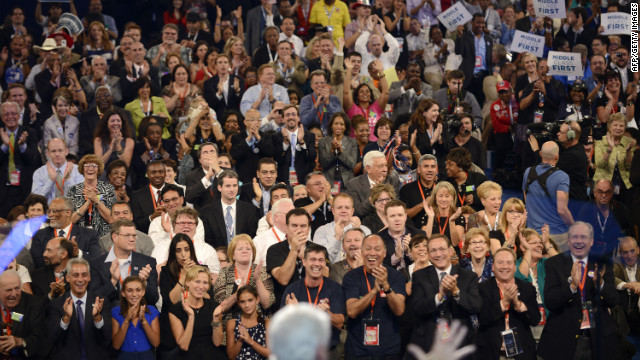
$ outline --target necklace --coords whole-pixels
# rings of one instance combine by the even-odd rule
[[[199,313],[199,312],[203,307],[203,306],[199,308],[195,308],[190,305],[189,305],[195,313],[197,316]]]

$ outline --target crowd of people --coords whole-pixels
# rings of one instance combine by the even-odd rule
[[[630,71],[631,34],[607,34],[603,13],[632,13],[629,1],[567,0],[564,20],[538,15],[535,0],[460,0],[472,19],[450,29],[439,19],[456,3],[446,0],[245,0],[238,1],[192,0],[158,1],[164,12],[153,21],[125,22],[104,12],[102,0],[89,0],[88,11],[80,14],[73,2],[38,2],[35,9],[13,6],[0,29],[0,184],[0,261],[1,359],[320,359],[373,360],[421,359],[430,350],[435,359],[454,344],[465,346],[456,356],[472,359],[640,359],[640,277],[638,237],[640,222],[640,167],[637,96],[640,73]],[[583,76],[550,75],[548,51],[579,53]],[[511,51],[517,31],[545,37],[543,56]],[[300,312],[300,333],[296,336],[277,315],[299,303],[309,303],[321,316]],[[326,354],[310,344],[324,341],[324,331],[304,330],[304,319],[330,321]],[[270,345],[272,323],[281,331]]]

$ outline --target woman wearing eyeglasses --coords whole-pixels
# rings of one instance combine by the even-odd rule
[[[492,241],[491,249],[493,253],[500,247],[508,247],[516,251],[519,241],[518,235],[526,226],[527,218],[525,204],[519,199],[515,198],[511,198],[504,202],[502,211],[500,215],[500,220],[499,225],[502,236],[496,236],[499,242],[499,246]]]
[[[98,232],[99,237],[110,233],[111,213],[111,207],[116,202],[115,190],[113,186],[107,182],[97,180],[104,171],[104,165],[101,159],[96,155],[92,154],[88,154],[81,159],[78,165],[78,170],[84,177],[84,182],[74,185],[67,191],[66,196],[71,199],[74,205],[74,212],[72,213],[71,220],[75,225],[91,228]]]
[[[368,215],[362,220],[362,224],[371,230],[372,235],[389,226],[385,214],[385,206],[390,200],[395,199],[395,191],[392,185],[388,184],[377,184],[371,190],[370,200],[375,210],[375,212]]]
[[[485,228],[475,227],[469,230],[465,236],[465,241],[462,249],[463,257],[459,265],[467,270],[472,271],[478,276],[478,281],[482,282],[493,276],[492,266],[493,262],[490,250],[490,244],[489,233]]]

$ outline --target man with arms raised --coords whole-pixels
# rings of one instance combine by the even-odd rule
[[[305,131],[305,127],[300,123],[300,112],[297,106],[289,104],[283,107],[284,128],[273,136],[273,143],[276,148],[274,159],[278,164],[278,180],[293,186],[299,184],[307,175],[313,171],[317,154],[315,145],[316,141],[315,135],[310,131]],[[283,144],[281,148],[279,144]]]
[[[333,214],[331,210],[331,205],[333,201],[329,184],[324,176],[322,172],[317,171],[308,174],[306,178],[306,188],[308,196],[304,198],[299,199],[294,202],[295,208],[303,208],[312,217],[311,228],[311,234],[313,235],[318,228],[333,221]]]
[[[240,189],[240,200],[247,202],[250,202],[257,208],[260,218],[269,211],[271,192],[272,187],[275,183],[277,175],[277,164],[272,158],[263,158],[259,160],[256,175],[257,179],[253,177],[253,181],[245,184]]]
[[[186,189],[185,196],[185,200],[193,205],[198,210],[204,206],[212,202],[214,198],[219,198],[219,194],[215,185],[216,176],[223,171],[218,163],[218,148],[216,144],[208,142],[201,145],[198,151],[198,158],[201,166],[193,170],[186,175],[185,182]]]

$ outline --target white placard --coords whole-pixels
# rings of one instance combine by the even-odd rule
[[[574,53],[550,51],[548,54],[548,62],[549,70],[548,75],[582,76],[584,76],[582,66],[581,57],[581,53]]]
[[[523,32],[519,30],[516,30],[510,47],[510,51],[514,53],[519,53],[528,52],[533,54],[538,58],[542,58],[544,50],[545,41],[545,37],[543,36]]]
[[[535,15],[538,17],[562,18],[566,18],[566,7],[565,0],[534,0],[535,11]]]
[[[447,29],[451,31],[455,30],[457,26],[464,25],[472,19],[472,16],[469,12],[464,6],[462,2],[460,1],[443,12],[439,15],[437,17],[439,20]]]
[[[615,12],[611,13],[605,13],[601,14],[601,19],[604,30],[601,35],[613,35],[615,34],[630,35],[630,14],[619,12]]]

